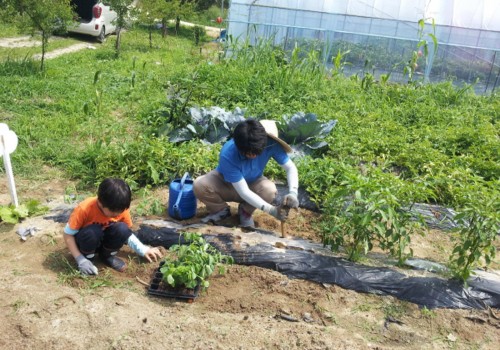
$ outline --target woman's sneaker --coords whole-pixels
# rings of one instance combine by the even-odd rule
[[[230,208],[228,207],[227,207],[222,210],[213,214],[210,214],[201,220],[202,223],[207,223],[212,222],[210,223],[215,223],[231,216]]]
[[[240,222],[240,226],[244,228],[254,228],[255,226],[255,224],[251,214],[247,213],[243,208],[241,202],[238,207],[238,211]]]

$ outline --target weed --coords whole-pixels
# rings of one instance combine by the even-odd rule
[[[6,60],[2,61],[0,64],[0,77],[7,75],[11,75],[26,76],[35,75],[39,74],[39,68],[37,63],[32,59],[27,56],[22,59],[15,59],[8,56]]]
[[[139,197],[142,198],[140,202],[135,209],[135,213],[139,216],[147,216],[151,215],[160,216],[164,213],[165,209],[165,205],[157,198],[152,197],[149,185],[139,190]]]
[[[87,197],[86,194],[82,194],[77,190],[75,185],[72,185],[65,188],[64,201],[65,203],[70,204],[74,204],[79,202],[83,200]]]
[[[352,309],[353,312],[366,312],[371,311],[374,307],[373,305],[366,303],[364,303],[357,306]]]
[[[407,314],[409,310],[409,304],[405,302],[401,302],[396,300],[393,301],[388,303],[384,303],[381,307],[382,310],[384,314],[384,318],[393,318],[398,319]]]
[[[57,241],[58,233],[54,232],[50,232],[52,233],[47,233],[42,235],[40,238],[41,242],[42,242],[47,245],[54,246],[58,245],[57,244]]]
[[[10,305],[12,308],[14,313],[16,313],[24,306],[28,304],[26,301],[18,299],[13,303]]]
[[[12,272],[13,276],[24,276],[28,274],[29,273],[23,270],[19,270],[15,269]]]
[[[435,311],[433,310],[431,310],[424,306],[424,307],[420,309],[421,313],[421,315],[425,318],[431,320],[429,319],[434,319],[437,315]]]

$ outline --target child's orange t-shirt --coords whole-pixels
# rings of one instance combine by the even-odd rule
[[[69,219],[68,225],[71,230],[77,231],[86,226],[93,224],[100,224],[104,229],[114,222],[124,222],[128,227],[132,227],[132,222],[129,209],[127,209],[119,215],[115,217],[108,217],[104,215],[98,206],[97,197],[90,197],[81,202],[73,211]]]

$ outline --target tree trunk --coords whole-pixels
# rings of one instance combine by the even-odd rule
[[[152,47],[152,30],[153,30],[152,26],[149,26],[149,40],[150,50]]]
[[[115,46],[116,56],[119,56],[120,52],[121,38],[121,30],[120,26],[117,30],[116,35],[117,36]]]
[[[44,68],[45,54],[47,49],[48,41],[48,33],[47,35],[46,31],[42,31],[42,49],[41,62],[40,69],[43,73]]]
[[[165,18],[163,18],[162,21],[162,38],[165,38],[167,35],[167,22]]]
[[[180,29],[180,17],[178,16],[176,18],[176,22],[175,27],[176,37],[179,33]]]

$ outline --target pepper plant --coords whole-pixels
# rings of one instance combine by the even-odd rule
[[[481,199],[472,201],[455,216],[455,220],[458,225],[456,230],[459,234],[459,238],[455,245],[450,258],[450,265],[453,276],[465,282],[470,276],[473,269],[482,265],[483,258],[486,266],[490,264],[495,257],[497,247],[493,244],[500,231],[500,202],[498,196],[492,196],[492,198],[486,199],[479,197]]]
[[[323,242],[335,251],[342,247],[346,250],[349,260],[356,261],[373,249],[373,245],[376,241],[382,250],[387,250],[394,257],[398,258],[398,264],[402,265],[407,258],[413,255],[412,249],[406,249],[411,241],[411,236],[417,229],[422,220],[412,214],[410,198],[415,191],[401,186],[395,178],[382,172],[378,169],[372,169],[372,173],[365,175],[353,172],[345,174],[345,178],[339,185],[329,192],[325,205],[325,218],[320,225],[323,232]]]
[[[173,287],[184,287],[189,289],[193,289],[200,284],[205,290],[209,285],[208,277],[218,268],[219,274],[225,274],[225,264],[232,264],[234,261],[231,256],[223,255],[215,248],[205,241],[203,237],[195,233],[189,233],[185,232],[180,234],[180,241],[183,237],[187,244],[179,244],[171,246],[169,251],[174,253],[175,259],[166,256],[165,261],[160,270],[163,275],[163,280],[169,285]]]

